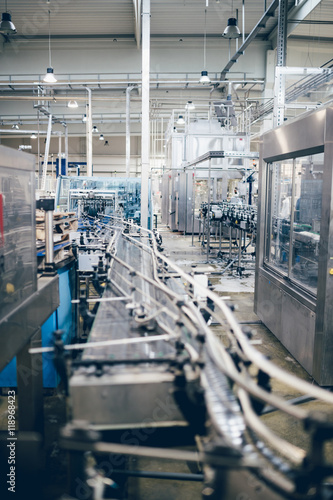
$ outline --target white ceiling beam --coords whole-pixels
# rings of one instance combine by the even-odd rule
[[[288,22],[287,31],[287,37],[290,36],[293,31],[299,26],[300,22],[304,20],[321,2],[321,0],[303,0],[299,5],[292,8],[288,13],[288,20],[292,20],[294,19],[298,21],[294,22]],[[276,45],[277,28],[275,28],[269,36],[269,39],[273,41],[274,48]]]
[[[141,0],[133,0],[135,17],[135,27],[134,25],[135,37],[138,50],[139,49],[141,45]]]

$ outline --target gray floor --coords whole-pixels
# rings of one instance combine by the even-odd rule
[[[217,273],[221,271],[226,264],[222,260],[211,257],[207,263],[206,250],[195,236],[192,247],[192,237],[170,232],[167,228],[159,227],[163,240],[164,252],[181,267],[189,271],[195,265],[208,266],[213,273],[208,277],[215,291],[222,296],[228,296],[230,301],[235,305],[235,314],[238,320],[252,329],[255,334],[255,339],[259,341],[257,348],[278,365],[300,377],[311,382],[311,378],[271,333],[265,326],[261,324],[253,311],[254,272],[249,269],[254,269],[254,258],[249,256],[244,275],[240,278],[234,269],[229,270],[221,277]],[[65,404],[63,400],[55,395],[49,394],[44,396],[45,418],[46,453],[46,470],[44,489],[44,497],[49,500],[57,499],[66,488],[66,456],[59,448],[57,442],[57,429],[65,420]],[[131,478],[129,482],[129,500],[193,500],[200,499],[202,487],[201,483]],[[296,445],[307,448],[310,444],[306,441],[303,428],[292,419],[277,412],[273,412],[261,418],[277,433]],[[130,470],[145,470],[179,472],[191,472],[186,463],[163,460],[155,460],[131,457],[129,463]],[[280,383],[273,382],[273,391],[286,399],[297,398],[300,394]],[[3,396],[0,399],[0,430],[5,430],[7,425],[7,398]],[[303,406],[318,411],[327,412],[327,405],[316,402],[309,402]],[[225,342],[223,336],[217,327],[213,326],[215,333]],[[328,458],[333,458],[333,448],[328,446],[327,451]]]

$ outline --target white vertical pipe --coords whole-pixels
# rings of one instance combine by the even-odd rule
[[[62,137],[60,134],[58,139],[59,141],[58,162],[58,174],[61,175],[61,166],[62,148]]]
[[[88,93],[88,103],[86,107],[86,114],[87,118],[86,123],[86,153],[87,159],[86,157],[87,165],[87,176],[92,176],[92,106],[91,89],[87,87],[86,88],[86,89]]]
[[[126,92],[126,177],[130,177],[130,156],[131,152],[130,139],[130,93],[134,88],[134,86],[127,87]]]
[[[161,164],[163,163],[164,149],[164,139],[163,130],[164,132],[163,116],[161,116]]]
[[[65,174],[67,177],[68,173],[68,128],[66,124],[65,126]]]
[[[245,0],[242,0],[242,44],[244,44],[245,38]]]
[[[150,134],[149,111],[149,104],[150,68],[150,0],[143,0],[142,5],[143,6],[142,13],[142,115],[141,138],[141,158],[142,156],[141,167],[141,227],[148,228],[148,202],[149,192],[148,187],[150,168]]]
[[[47,134],[46,141],[44,159],[43,170],[41,188],[43,190],[45,190],[46,186],[46,180],[48,164],[48,160],[50,143],[52,127],[52,114],[50,114],[49,117]]]

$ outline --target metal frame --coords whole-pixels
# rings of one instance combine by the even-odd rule
[[[328,386],[333,385],[333,369],[330,345],[333,332],[333,311],[331,306],[333,298],[333,234],[330,228],[332,224],[333,202],[332,190],[333,186],[332,161],[333,155],[333,106],[326,107],[309,113],[292,122],[272,130],[262,136],[260,158],[258,228],[255,297],[255,312],[320,385]],[[314,154],[324,152],[324,163],[318,281],[318,290],[316,299],[311,293],[282,277],[265,263],[265,241],[268,228],[268,215],[265,210],[267,197],[272,197],[273,193],[269,193],[267,184],[269,164],[273,162]]]

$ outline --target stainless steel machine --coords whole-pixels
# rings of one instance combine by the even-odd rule
[[[307,114],[292,122],[264,134],[262,140],[260,166],[260,206],[258,216],[258,231],[255,300],[255,311],[267,326],[321,386],[331,386],[333,382],[332,344],[333,340],[333,259],[332,202],[333,182],[332,169],[333,147],[333,106],[327,107]]]
[[[0,321],[16,308],[36,290],[37,286],[36,240],[35,227],[34,175],[32,158],[26,154],[18,154],[8,148],[1,147],[0,152]]]
[[[20,431],[41,431],[43,418],[42,386],[42,361],[41,356],[33,360],[28,352],[29,346],[37,346],[41,344],[41,326],[59,305],[58,276],[44,276],[37,279],[36,233],[35,222],[36,203],[35,198],[35,161],[33,156],[0,145],[0,371],[4,369],[16,355],[17,361],[18,415]]]
[[[256,152],[250,152],[249,137],[246,133],[221,128],[219,120],[199,120],[195,119],[187,124],[183,133],[170,125],[167,134],[166,164],[168,171],[163,175],[162,186],[162,221],[173,231],[180,231],[186,233],[199,233],[199,223],[198,219],[201,204],[208,200],[208,191],[210,191],[212,200],[216,202],[226,201],[230,184],[241,182],[250,169],[250,161],[258,157]]]

